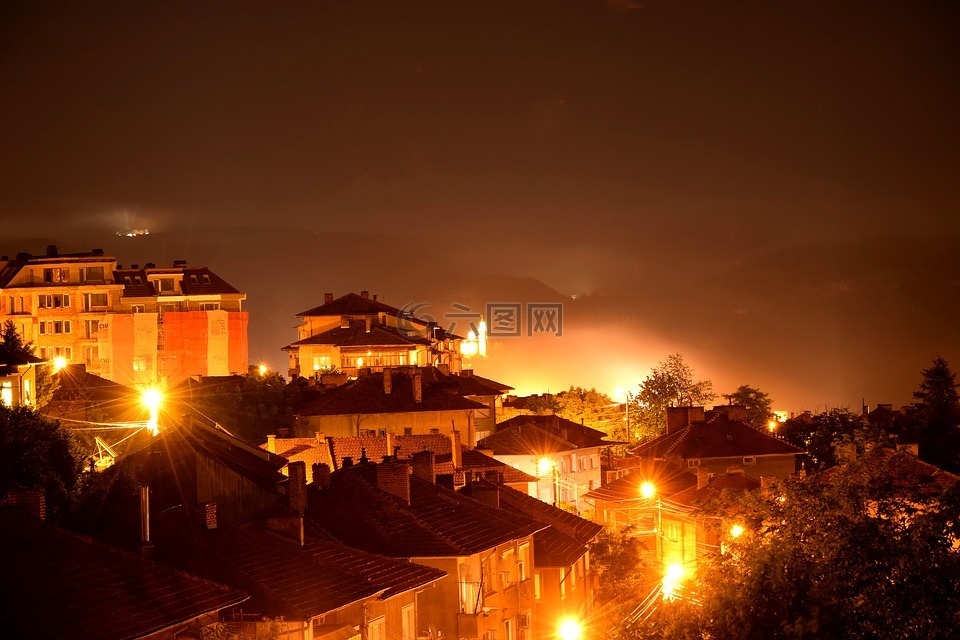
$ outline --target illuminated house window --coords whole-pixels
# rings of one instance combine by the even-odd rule
[[[220,309],[220,302],[206,302],[204,303],[200,303],[200,311],[214,311]]]
[[[134,313],[144,313],[145,311],[145,305],[141,304],[133,304],[135,305],[131,305],[131,312]]]
[[[60,283],[69,282],[69,268],[47,268],[43,270],[43,281],[46,283]]]
[[[384,617],[381,616],[372,620],[368,623],[367,634],[367,640],[385,640],[385,632]]]
[[[38,295],[38,308],[69,308],[71,305],[70,294],[47,294],[47,295]]]
[[[89,294],[86,294],[86,310],[99,309],[106,308],[108,305],[108,297],[106,293],[93,293]]]
[[[147,371],[147,361],[145,357],[142,356],[133,358],[133,371]]]
[[[104,279],[104,271],[103,267],[87,267],[85,270],[85,277],[86,281],[91,282],[102,282]]]
[[[0,397],[4,406],[12,406],[13,402],[13,397],[12,386],[11,382],[2,382],[2,388],[0,388]]]
[[[749,457],[744,457],[743,460],[743,464],[746,465],[755,465],[756,463],[756,457],[751,456]]]
[[[696,467],[700,466],[700,460],[698,459],[689,459],[688,458],[687,463],[688,468],[691,467]]]

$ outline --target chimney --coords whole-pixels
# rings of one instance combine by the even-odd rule
[[[150,518],[149,495],[149,486],[142,484],[139,488],[140,516],[140,528],[141,532],[140,539],[140,548],[142,557],[150,558],[153,554],[153,546],[150,539]]]
[[[267,439],[266,450],[271,453],[276,453],[276,435],[267,435]]]
[[[376,302],[378,301],[378,296],[379,295],[375,294],[373,296],[373,301]]]
[[[362,290],[360,293],[361,298],[365,299],[369,299],[369,291],[367,290]]]
[[[324,304],[328,304],[332,302],[334,298],[333,293],[331,292],[326,292],[324,295]]]
[[[686,406],[684,407],[668,407],[667,412],[667,434],[671,433],[689,426],[693,422],[704,422],[704,411],[703,407],[694,407]]]
[[[461,469],[463,465],[462,458],[462,446],[459,430],[453,429],[450,434],[451,444],[451,459],[454,470]]]
[[[706,487],[709,482],[709,471],[706,467],[702,466],[697,466],[697,488],[698,490]]]
[[[413,398],[416,403],[422,403],[422,377],[419,370],[412,374],[412,378]]]
[[[345,315],[342,315],[341,318],[340,324],[340,328],[349,328],[350,324],[349,317]]]
[[[305,511],[307,502],[306,483],[306,464],[302,461],[296,461],[288,463],[288,469],[289,479],[287,485],[288,508],[301,514]]]
[[[432,484],[436,483],[435,461],[433,452],[428,450],[413,453],[412,460],[413,475],[419,478],[426,480]]]
[[[58,247],[53,244],[46,246],[46,257],[58,257]]]
[[[386,440],[386,456],[394,456],[394,447],[393,434],[388,431],[385,436]],[[385,374],[388,372],[385,370]]]
[[[406,505],[410,505],[410,468],[408,464],[392,460],[385,460],[376,467],[377,472],[376,481],[379,489],[400,499]]]
[[[313,485],[323,490],[329,488],[331,484],[331,468],[325,463],[314,463],[312,466]]]
[[[209,530],[218,528],[217,509],[216,503],[211,501],[199,504],[195,509],[195,519],[200,528]]]
[[[342,460],[341,467],[344,468],[348,468],[354,466],[353,459],[351,456],[344,456]]]
[[[180,259],[177,259],[173,260],[173,267],[176,268],[183,268],[187,266],[187,260]]]
[[[499,488],[493,484],[476,481],[471,484],[470,492],[473,497],[488,506],[499,508]]]
[[[366,334],[371,332],[372,320],[371,316],[366,316],[365,321],[365,330]]]

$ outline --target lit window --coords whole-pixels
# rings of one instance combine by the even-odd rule
[[[700,460],[698,459],[689,459],[688,458],[687,463],[688,468],[691,467],[696,467],[700,466]]]
[[[756,457],[752,456],[748,457],[744,457],[743,460],[743,464],[746,465],[755,465],[756,463]]]

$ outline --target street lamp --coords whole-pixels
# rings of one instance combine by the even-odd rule
[[[580,640],[583,636],[583,631],[582,626],[578,620],[574,618],[567,618],[562,620],[558,629],[558,636],[560,640]]]
[[[559,482],[559,473],[556,462],[548,457],[542,456],[537,460],[538,482],[540,477],[550,475],[552,488],[553,499],[552,501],[554,506],[558,505]]]
[[[258,369],[259,374],[261,377],[265,376],[269,369],[268,368],[266,364],[262,363],[260,363]]]
[[[152,387],[143,390],[142,395],[142,402],[150,410],[150,417],[147,425],[154,436],[158,435],[158,414],[159,408],[162,402],[162,393],[156,388]]]

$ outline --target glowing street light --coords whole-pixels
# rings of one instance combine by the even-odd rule
[[[142,393],[142,402],[150,410],[150,417],[147,425],[153,435],[157,436],[159,432],[158,423],[158,414],[159,408],[162,402],[162,394],[157,388],[147,388]]]
[[[664,600],[670,600],[674,598],[678,587],[684,573],[682,565],[678,564],[671,564],[666,569],[664,577],[662,581],[662,592]]]
[[[544,476],[549,474],[553,469],[555,467],[555,463],[551,459],[547,457],[540,457],[537,463],[537,468],[539,476]]]
[[[770,420],[767,425],[770,432],[775,432],[778,426],[778,422],[775,420]]]
[[[735,539],[740,537],[745,531],[745,529],[742,525],[738,524],[733,524],[730,529],[730,536]]]
[[[573,618],[568,618],[561,621],[558,630],[558,636],[560,640],[581,640],[583,636],[583,631],[582,626],[579,621]]]
[[[644,498],[650,498],[654,496],[656,492],[655,486],[651,482],[647,481],[641,484],[640,489],[641,496]]]
[[[268,368],[266,364],[262,363],[260,363],[258,369],[259,374],[261,377],[265,376],[269,369]]]
[[[67,366],[67,360],[62,356],[58,356],[54,358],[53,364],[55,373],[60,371]]]

